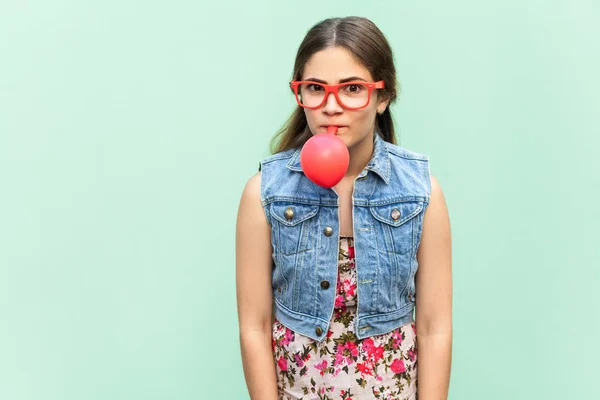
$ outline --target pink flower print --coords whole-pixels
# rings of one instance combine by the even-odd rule
[[[357,347],[355,343],[353,342],[346,342],[344,345],[344,350],[348,350],[350,354],[346,356],[346,358],[348,365],[352,364],[354,360],[353,361],[353,357],[357,357],[359,352]]]
[[[402,342],[402,335],[400,331],[399,330],[395,330],[392,335],[393,341],[392,345],[394,349],[397,349],[399,347]]]
[[[357,369],[360,371],[363,376],[366,375],[372,375],[373,371],[373,366],[370,361],[367,361],[363,363],[357,363]]]
[[[320,375],[323,376],[327,367],[327,361],[325,360],[324,359],[321,363],[317,364],[314,365],[315,368],[320,371]]]
[[[404,363],[402,359],[394,359],[394,360],[391,365],[391,368],[394,373],[397,374],[405,372],[406,370]]]
[[[348,258],[350,259],[354,259],[355,255],[355,250],[354,246],[350,246],[349,244],[348,249]]]
[[[384,349],[383,346],[378,346],[376,347],[372,338],[367,338],[362,342],[363,350],[367,353],[367,357],[372,360],[377,361],[382,358],[384,353]]]
[[[284,331],[282,336],[280,340],[280,344],[281,346],[285,346],[287,345],[294,340],[294,332],[289,329],[290,328],[284,327],[285,330]]]
[[[294,333],[288,328],[286,328],[285,334],[285,338],[288,344],[294,340]]]
[[[417,355],[415,350],[413,349],[415,348],[410,348],[408,351],[408,355],[410,360],[414,362],[416,358]]]
[[[378,347],[374,347],[373,350],[372,354],[370,355],[373,359],[376,362],[383,358],[384,353],[384,349],[383,346],[376,346]]]
[[[344,280],[343,281],[343,291],[345,292],[346,296],[353,296],[355,295],[356,283],[353,284],[351,280],[350,279],[346,279]]]
[[[350,341],[345,343],[345,347],[349,350],[350,350],[350,354],[355,357],[358,356],[359,350],[358,352],[358,348],[354,342],[353,342]]]
[[[280,340],[280,344],[281,346],[285,346],[289,344],[291,340],[291,331],[286,327],[284,325],[282,331],[279,335]]]
[[[343,365],[345,360],[346,365],[351,365],[354,361],[354,357],[358,356],[359,352],[358,348],[354,342],[350,341],[345,343],[338,345],[337,350],[335,355],[334,366]]]
[[[339,308],[336,308],[334,314],[336,319],[342,316],[346,310],[346,306],[345,305]]]
[[[334,366],[338,366],[342,364],[343,364],[344,358],[341,347],[343,346],[339,346],[338,349],[338,350],[335,355]]]
[[[287,360],[282,356],[281,356],[278,361],[278,365],[279,367],[282,371],[287,371]]]
[[[381,381],[383,380],[383,377],[380,375],[379,374],[376,378],[376,380]]]
[[[416,330],[416,323],[414,322],[412,322],[411,325],[412,328],[415,335],[416,335],[417,331]]]
[[[337,295],[335,301],[335,307],[338,308],[339,308],[345,305],[344,298],[342,295]]]
[[[304,362],[300,356],[299,352],[294,355],[295,361],[298,367],[302,367],[304,366]]]
[[[362,343],[363,350],[367,352],[371,352],[374,346],[374,343],[372,338],[370,337],[365,339],[364,339]]]
[[[276,319],[274,323],[274,329],[272,333],[272,337],[276,340],[278,340],[282,337],[285,332],[285,326],[283,325]]]

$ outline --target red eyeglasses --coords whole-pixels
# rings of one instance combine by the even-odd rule
[[[380,89],[384,88],[384,81],[372,82],[356,81],[330,85],[312,81],[294,81],[290,81],[290,86],[294,92],[298,104],[303,108],[314,109],[320,108],[326,101],[329,93],[333,93],[338,103],[343,107],[350,110],[355,110],[364,108],[369,104],[371,93],[374,89]]]

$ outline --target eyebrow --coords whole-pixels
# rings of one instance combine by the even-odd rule
[[[339,83],[343,83],[358,80],[367,82],[366,81],[366,80],[360,77],[355,76],[351,77],[342,79],[339,80]],[[316,78],[311,77],[304,80],[307,81],[312,81],[320,83],[327,84],[327,82],[323,80]]]

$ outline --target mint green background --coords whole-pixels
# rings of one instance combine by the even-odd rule
[[[431,169],[445,191],[453,232],[454,338],[450,399],[574,399],[600,396],[595,373],[600,354],[597,286],[600,282],[599,223],[600,178],[599,137],[600,6],[595,1],[323,2],[278,2],[114,1],[54,1],[38,2],[3,1],[0,6],[0,396],[1,400],[150,399],[247,399],[239,348],[235,293],[235,222],[241,190],[268,151],[268,141],[295,106],[288,87],[296,49],[309,27],[330,16],[362,15],[371,18],[387,36],[394,50],[402,92],[394,110],[401,146],[431,155]]]

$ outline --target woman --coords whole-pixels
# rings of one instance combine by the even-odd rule
[[[276,153],[260,162],[259,172],[248,180],[240,201],[236,235],[236,275],[241,351],[246,382],[252,399],[417,399],[426,400],[447,398],[450,372],[452,331],[451,308],[451,242],[449,221],[443,193],[436,178],[430,174],[428,157],[395,145],[393,120],[388,106],[396,100],[396,79],[391,48],[381,31],[368,19],[356,17],[326,19],[309,30],[297,53],[291,87],[299,106],[282,130]],[[339,127],[336,135],[346,144],[351,158],[345,177],[331,189],[315,185],[303,174],[298,155],[304,143],[312,136],[326,131],[331,124]]]

